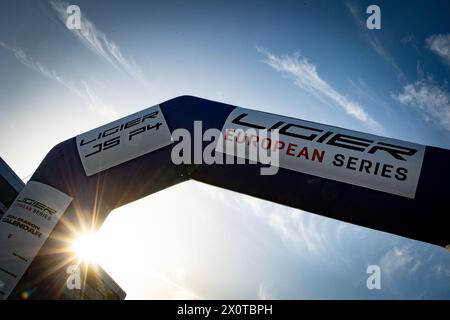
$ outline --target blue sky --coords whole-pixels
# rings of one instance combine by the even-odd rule
[[[52,146],[61,141],[118,118],[179,95],[189,94],[242,106],[435,146],[450,148],[450,36],[450,1],[357,1],[189,1],[77,1],[82,13],[82,31],[70,31],[65,26],[64,8],[69,4],[61,1],[1,1],[0,6],[0,154],[23,179],[29,177]],[[450,254],[442,248],[343,223],[194,182],[187,182],[113,211],[99,232],[99,262],[133,298],[282,298],[309,299],[450,298]],[[381,7],[382,30],[367,30],[365,9],[372,3]],[[366,266],[379,264],[382,272],[382,290],[366,289]],[[139,218],[147,223],[135,226]]]

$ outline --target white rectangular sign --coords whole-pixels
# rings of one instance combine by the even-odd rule
[[[120,164],[168,145],[172,143],[171,134],[165,119],[158,104],[157,105],[131,115],[77,136],[76,141],[79,154],[87,177]]]
[[[417,144],[361,133],[340,128],[241,108],[235,108],[227,119],[223,127],[222,134],[225,143],[236,143],[253,144],[257,147],[279,152],[279,167],[376,190],[410,198],[414,198],[421,170],[425,147]],[[278,130],[279,140],[273,141],[269,138],[265,140],[244,132],[250,130]],[[232,155],[234,151],[227,148],[223,151],[223,144],[217,144],[222,150],[216,150]]]
[[[0,299],[6,299],[15,287],[52,231],[58,221],[73,199],[64,193],[48,185],[34,181],[30,181],[24,188],[11,206],[2,217],[0,223]]]

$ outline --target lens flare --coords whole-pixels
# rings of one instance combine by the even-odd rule
[[[86,233],[88,234],[83,234],[76,238],[71,247],[72,251],[76,254],[77,258],[85,262],[95,263],[99,253],[98,248],[99,247],[98,242],[98,236],[94,233]]]

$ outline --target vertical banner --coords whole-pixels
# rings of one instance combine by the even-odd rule
[[[7,299],[35,257],[64,212],[72,201],[72,198],[64,193],[48,185],[34,181],[30,181],[20,193],[14,202],[1,219],[0,224],[0,300]]]

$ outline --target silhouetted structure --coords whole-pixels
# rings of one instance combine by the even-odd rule
[[[81,283],[80,289],[70,289],[67,285],[68,275],[67,270],[63,268],[57,269],[44,279],[35,279],[33,269],[50,269],[52,258],[44,259],[41,257],[31,264],[31,266],[14,291],[11,295],[9,299],[56,299],[75,300],[79,299],[88,300],[123,300],[126,295],[125,291],[98,265],[94,266],[83,264],[79,266]],[[26,185],[7,164],[1,157],[0,159],[0,219],[13,202],[22,189]],[[1,270],[0,272],[0,281],[1,279]]]

